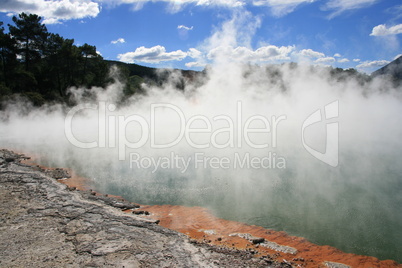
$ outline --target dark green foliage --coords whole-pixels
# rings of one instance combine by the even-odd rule
[[[145,80],[141,77],[137,75],[134,75],[129,77],[127,82],[126,83],[124,91],[124,93],[126,96],[130,96],[137,93],[143,93],[141,85],[144,81]]]
[[[139,65],[135,64],[127,64],[122,62],[114,61],[107,61],[109,65],[110,66],[111,66],[115,65],[121,69],[126,69],[128,72],[129,76],[137,75],[138,76],[145,78],[145,77],[149,79],[155,80],[157,79],[156,68],[152,68]]]
[[[35,106],[42,106],[46,101],[42,96],[42,95],[36,92],[26,92],[22,95],[24,96]]]
[[[34,66],[31,66],[41,60],[41,56],[45,48],[46,42],[48,35],[47,29],[45,25],[40,23],[41,19],[38,15],[21,13],[18,18],[14,16],[12,19],[15,25],[16,26],[9,25],[9,30],[11,35],[15,38],[17,45],[17,52],[22,56],[25,63],[25,70],[28,71],[32,70]]]
[[[11,90],[6,86],[4,84],[0,84],[0,95],[2,96],[6,95],[10,95],[11,94]]]
[[[115,61],[106,61],[110,67],[113,66],[117,66],[120,70],[121,75],[124,78],[120,80],[126,83],[128,82],[132,85],[137,89],[133,91],[133,87],[128,86],[129,88],[126,87],[125,92],[129,95],[136,93],[144,93],[142,88],[139,85],[143,83],[150,85],[158,86],[163,87],[164,84],[168,83],[172,83],[174,87],[180,90],[184,90],[188,84],[199,85],[202,83],[198,80],[203,80],[205,77],[205,73],[190,70],[170,69],[160,69],[147,67],[135,64],[131,64]],[[177,73],[177,79],[172,78],[172,73]],[[141,83],[138,82],[138,78],[142,78]]]
[[[4,27],[1,27],[3,24],[3,22],[0,22],[0,54],[1,59],[0,63],[1,65],[1,69],[0,80],[4,86],[9,87],[11,82],[11,79],[13,75],[13,70],[15,70],[18,64],[17,57],[16,58],[17,52],[16,43],[15,39],[11,37],[11,35],[4,33]]]
[[[360,73],[355,69],[351,68],[347,69],[337,68],[328,67],[330,68],[329,74],[330,72],[330,79],[336,83],[342,82],[346,82],[352,79],[356,81],[362,86],[363,86],[371,81],[371,80],[370,76],[366,75],[367,74]]]
[[[5,97],[17,94],[29,99],[34,105],[39,106],[49,101],[67,102],[66,90],[73,86],[80,87],[104,86],[109,83],[108,72],[109,66],[96,51],[96,47],[87,44],[77,47],[72,39],[66,39],[57,34],[48,33],[46,26],[41,23],[41,19],[38,15],[21,13],[18,17],[14,16],[12,20],[15,25],[8,25],[9,33],[5,33],[2,21],[0,24],[0,101],[10,99]]]

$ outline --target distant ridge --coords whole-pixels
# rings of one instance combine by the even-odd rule
[[[126,68],[128,71],[130,76],[136,75],[143,78],[147,78],[153,80],[164,80],[168,79],[169,69],[163,68],[156,68],[148,67],[132,63],[127,63],[118,61],[108,60],[104,60],[109,66],[116,65],[116,66]],[[203,73],[199,71],[188,70],[176,69],[170,69],[170,71],[174,70],[180,72],[184,77],[189,78],[193,78]]]
[[[401,81],[402,79],[402,56],[401,56],[396,59],[385,66],[372,73],[371,76],[374,77],[381,75],[387,75],[391,77],[395,81]]]
[[[116,65],[119,67],[126,67],[128,70],[130,75],[137,75],[141,77],[155,78],[156,76],[156,72],[157,68],[153,68],[140,65],[132,63],[133,64],[130,64],[118,61],[108,60],[104,60],[109,66]]]

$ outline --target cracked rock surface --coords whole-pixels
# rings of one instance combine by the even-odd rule
[[[101,197],[90,196],[84,192],[68,190],[66,186],[58,182],[41,171],[20,163],[22,156],[6,150],[0,150],[0,267],[216,267],[280,267],[289,265],[269,261],[262,258],[254,258],[251,253],[213,247],[205,244],[194,244],[184,235],[157,225],[153,222],[132,214],[123,213],[118,207],[112,206]],[[121,206],[125,208],[129,205],[125,204]]]

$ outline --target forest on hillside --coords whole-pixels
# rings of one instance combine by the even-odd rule
[[[75,45],[74,39],[67,39],[57,34],[48,32],[46,25],[41,23],[42,18],[38,15],[22,13],[12,18],[14,25],[8,24],[8,32],[5,28],[4,22],[0,22],[0,102],[6,102],[17,97],[28,99],[36,106],[40,106],[48,102],[69,103],[69,97],[66,90],[71,87],[85,87],[89,88],[95,86],[104,87],[113,80],[109,75],[110,63],[97,53],[95,46],[86,43],[79,46]],[[127,96],[133,94],[140,89],[144,78],[133,74],[123,65],[119,67],[122,79],[126,86],[124,90]],[[152,70],[148,70],[149,75]]]

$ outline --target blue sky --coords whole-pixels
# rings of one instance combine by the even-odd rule
[[[402,37],[402,1],[398,0],[211,0],[87,0],[2,0],[0,4],[0,20],[6,23],[12,23],[11,17],[21,12],[35,13],[42,16],[49,32],[57,33],[66,38],[73,38],[78,46],[87,43],[95,46],[104,59],[117,60],[149,66],[202,70],[205,65],[221,60],[262,64],[288,62],[292,61],[346,68],[356,68],[360,71],[369,73],[386,64],[402,53],[401,45]]]

